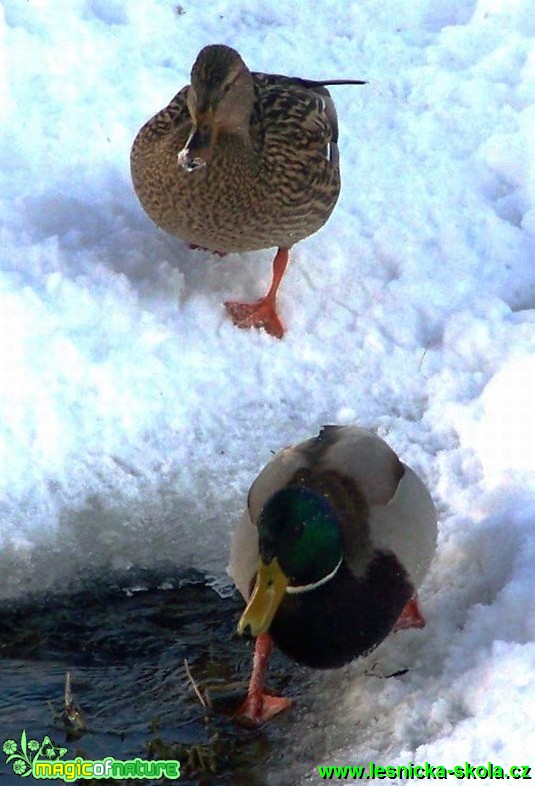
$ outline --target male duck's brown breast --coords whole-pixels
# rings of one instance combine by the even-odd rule
[[[376,554],[363,578],[356,578],[343,562],[334,579],[316,590],[298,594],[286,595],[270,628],[270,632],[277,646],[287,655],[298,663],[315,668],[337,668],[370,651],[389,634],[406,604],[413,595],[414,589],[404,569],[394,555],[382,552]]]

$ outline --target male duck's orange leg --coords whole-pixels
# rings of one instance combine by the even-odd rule
[[[425,626],[425,621],[419,609],[416,596],[416,595],[409,600],[395,624],[393,628],[393,632],[414,628],[421,628]]]
[[[268,292],[264,297],[253,303],[243,303],[235,301],[228,301],[224,304],[235,325],[241,328],[263,328],[271,335],[280,339],[284,334],[284,328],[276,312],[276,298],[279,287],[287,267],[289,259],[289,249],[279,248],[273,262],[272,280]]]
[[[272,695],[264,691],[264,676],[268,660],[273,648],[272,638],[267,632],[258,636],[255,643],[255,650],[253,660],[253,667],[249,685],[247,698],[235,715],[247,718],[256,723],[265,722],[291,705],[292,700]]]

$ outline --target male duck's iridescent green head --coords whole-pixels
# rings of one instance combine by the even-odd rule
[[[327,499],[308,488],[300,486],[287,486],[275,493],[263,507],[258,520],[259,548],[259,559],[255,586],[248,604],[238,624],[238,632],[242,633],[249,627],[253,637],[267,631],[285,594],[311,591],[329,581],[335,574],[343,559],[343,549],[339,525],[334,510]]]

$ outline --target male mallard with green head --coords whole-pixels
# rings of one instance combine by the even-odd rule
[[[263,693],[263,675],[273,642],[294,661],[315,668],[337,668],[370,651],[392,631],[425,625],[416,602],[416,593],[430,565],[436,547],[437,519],[432,498],[421,480],[379,436],[360,428],[349,426],[325,426],[317,437],[282,450],[261,472],[250,488],[247,507],[233,537],[229,572],[248,604],[237,626],[240,634],[249,629],[256,639],[253,669],[247,699],[239,713],[255,721],[267,720],[289,704],[289,700]]]
[[[266,295],[255,303],[226,302],[225,307],[238,327],[261,327],[280,339],[285,331],[276,311],[276,295],[287,266],[291,246],[323,227],[335,206],[340,188],[337,117],[334,104],[325,85],[365,83],[353,80],[314,81],[278,75],[250,72],[237,51],[225,45],[208,45],[200,51],[191,71],[191,84],[181,89],[171,102],[144,125],[135,138],[131,153],[131,172],[135,191],[145,211],[159,227],[195,246],[223,255],[277,246],[271,285]]]

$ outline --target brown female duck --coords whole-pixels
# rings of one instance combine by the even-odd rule
[[[236,50],[224,45],[209,45],[201,50],[191,70],[191,84],[182,88],[172,101],[141,128],[131,150],[131,171],[135,191],[145,211],[159,227],[191,244],[221,254],[250,251],[277,246],[271,285],[265,297],[254,303],[225,302],[226,309],[238,327],[261,327],[280,339],[285,331],[276,312],[276,294],[288,264],[289,250],[294,244],[320,229],[333,211],[340,189],[337,118],[334,104],[325,85],[365,83],[353,80],[313,81],[250,71]]]

